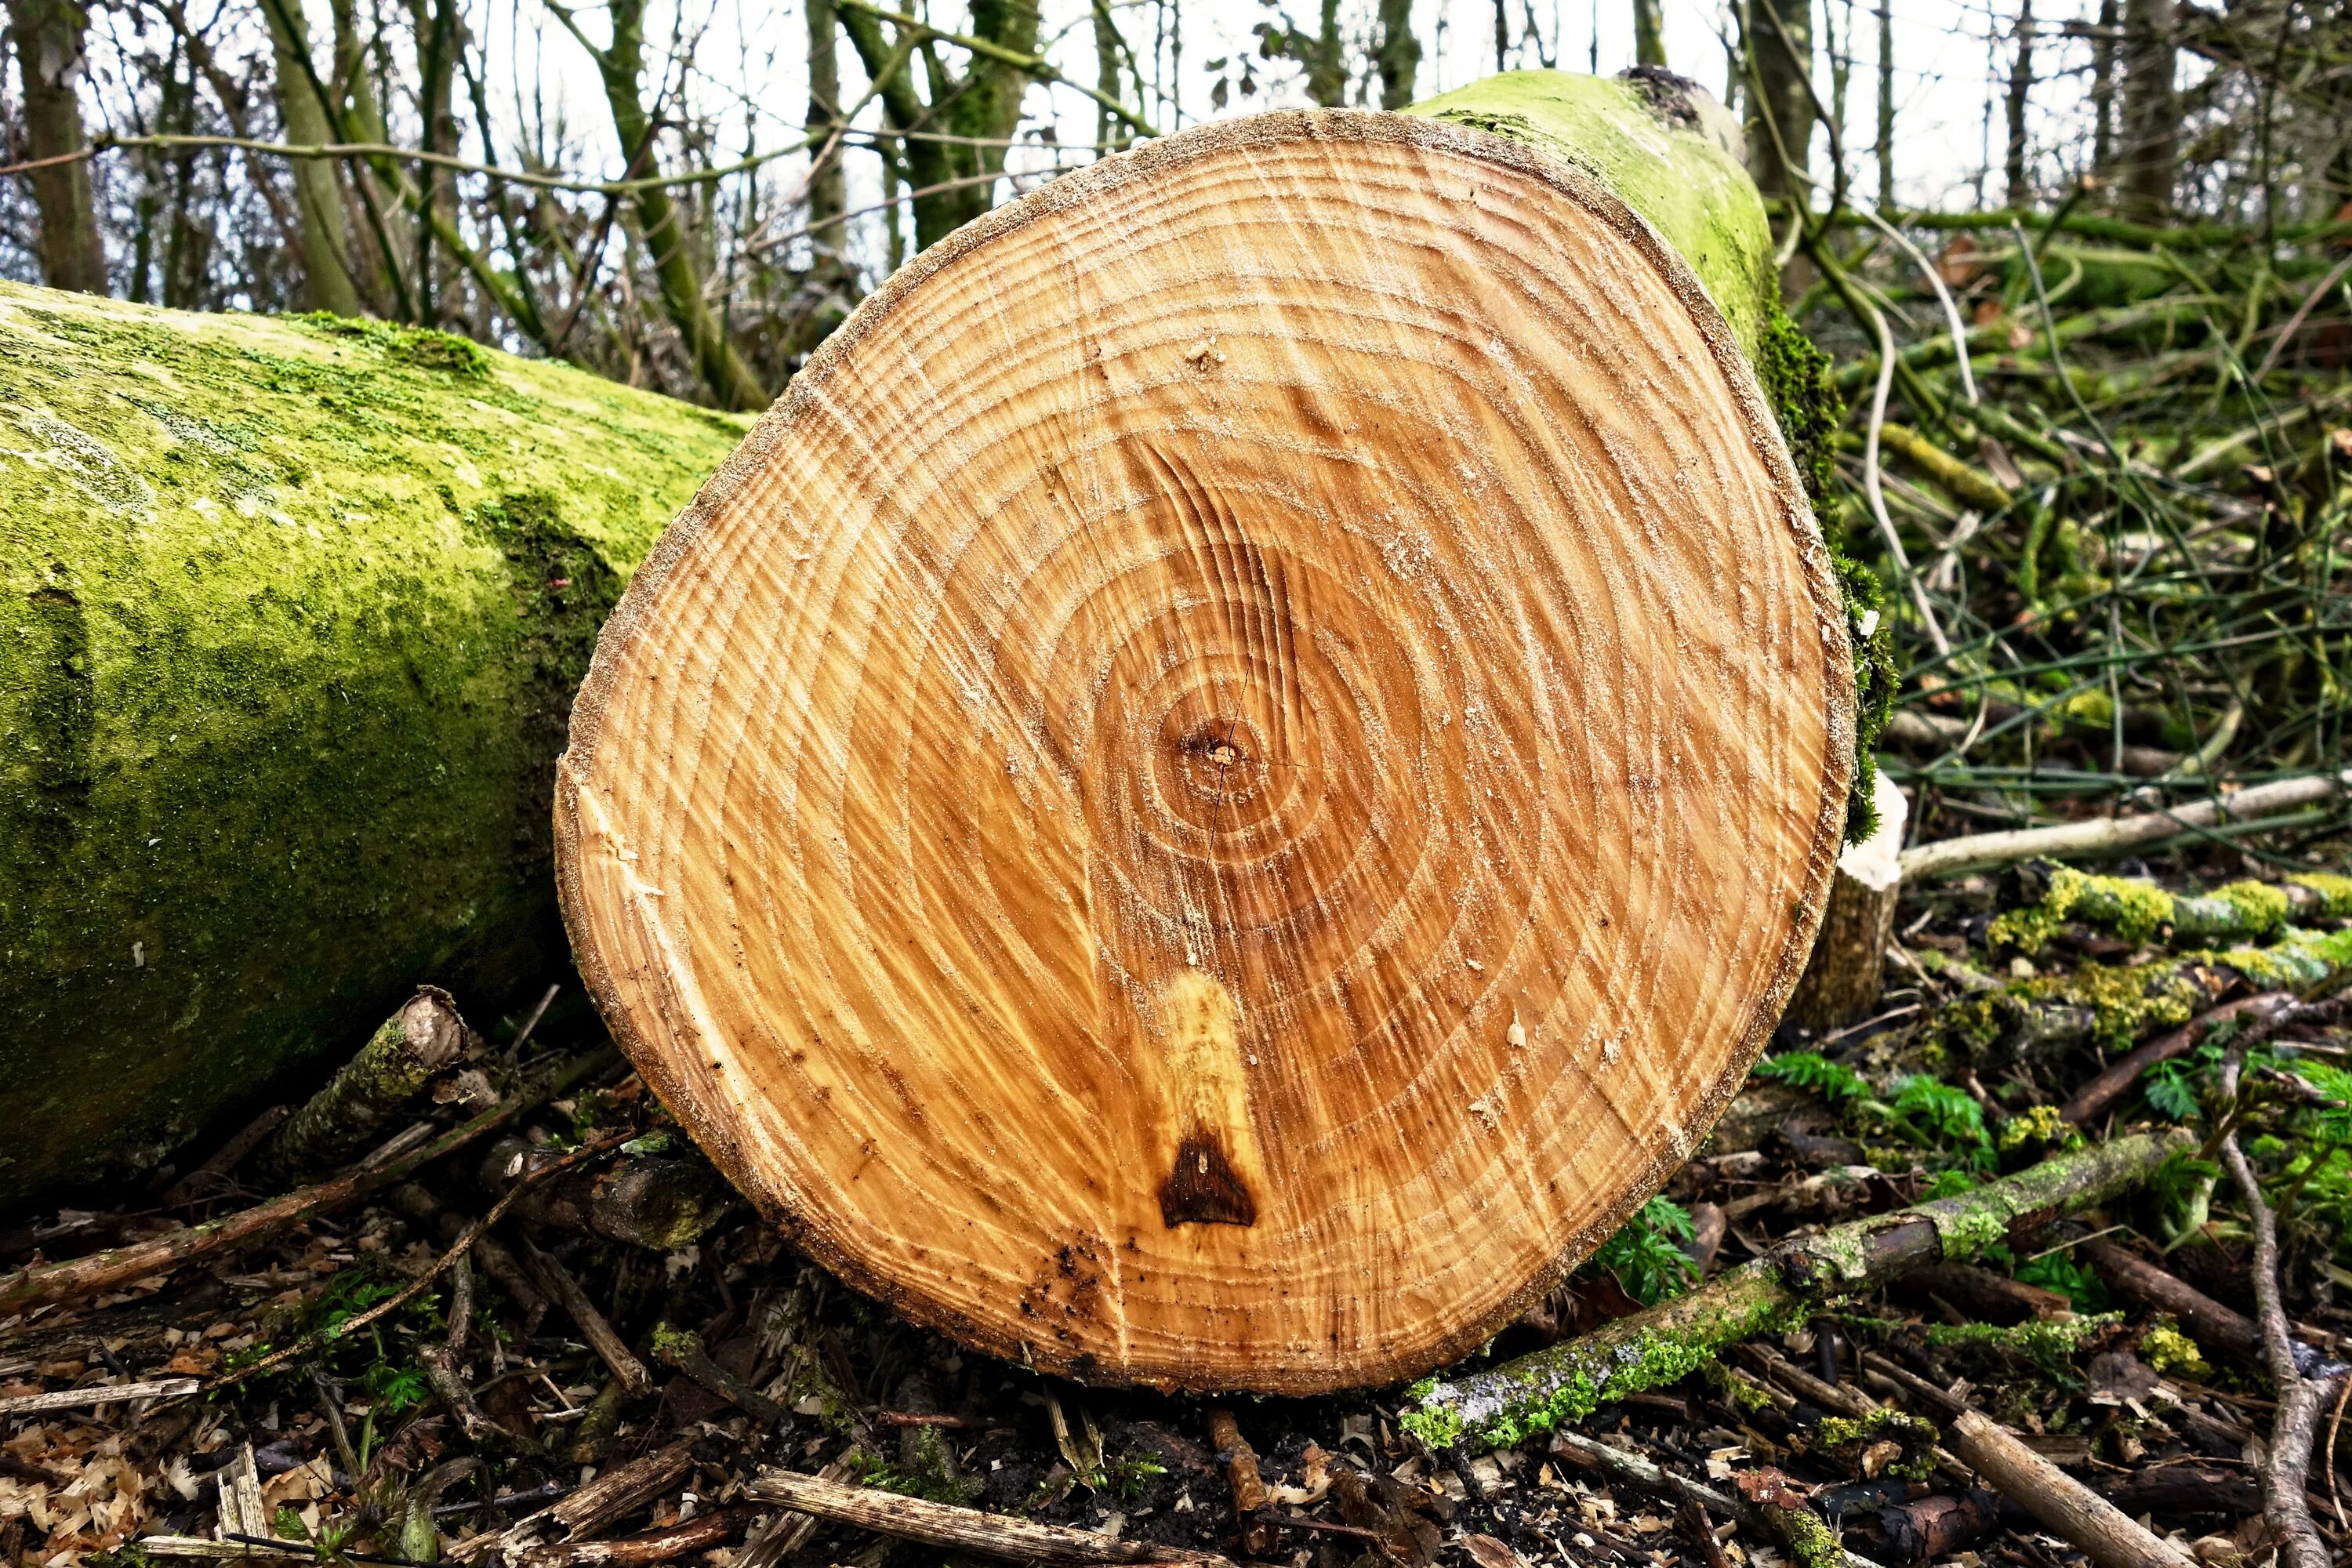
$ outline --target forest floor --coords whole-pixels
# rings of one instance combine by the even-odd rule
[[[468,1221],[490,1213],[512,1152],[489,1155],[487,1140],[425,1169],[413,1181],[320,1211],[254,1244],[0,1321],[0,1552],[15,1563],[124,1563],[226,1531],[289,1544],[220,1542],[213,1552],[362,1561],[509,1560],[535,1564],[701,1561],[716,1568],[919,1561],[941,1554],[854,1526],[824,1524],[746,1500],[752,1478],[772,1466],[1059,1524],[1295,1568],[1608,1563],[1631,1568],[1774,1568],[1787,1550],[1590,1468],[1590,1450],[1547,1438],[1482,1455],[1431,1452],[1401,1422],[1410,1393],[1401,1388],[1331,1398],[1203,1400],[1079,1387],[960,1349],[835,1284],[738,1205],[688,1244],[659,1251],[510,1214],[472,1250],[461,1332],[452,1335],[454,1270],[421,1283]],[[2251,1240],[2225,1179],[2190,1165],[2183,1175],[1965,1267],[1943,1265],[1826,1310],[1805,1329],[1739,1347],[1707,1373],[1603,1405],[1575,1430],[1723,1491],[1777,1470],[1843,1535],[1845,1547],[1890,1564],[2053,1568],[2082,1559],[1947,1457],[1938,1463],[1836,1424],[1828,1405],[1899,1390],[1868,1365],[1888,1361],[1979,1406],[2063,1469],[2215,1568],[2260,1563],[2273,1551],[2255,1482],[2274,1405],[2249,1343],[2216,1343],[2149,1309],[2085,1260],[2084,1237],[2158,1265],[2179,1283],[2252,1317]],[[1998,878],[1935,884],[1906,899],[1887,989],[1870,1022],[1818,1042],[1784,1031],[1773,1057],[1666,1196],[1480,1360],[1528,1352],[1680,1289],[1809,1228],[1933,1196],[2035,1158],[2080,1135],[2053,1110],[2113,1056],[2096,1041],[1953,1047],[1955,1010],[2097,964],[2159,965],[2174,953],[2155,939],[2134,943],[2062,923],[2035,958],[2003,947]],[[2325,1354],[2346,1359],[2344,1035],[2288,1029],[2266,1044],[2263,1069],[2306,1086],[2233,1110],[2273,1183],[2291,1183],[2284,1286],[2296,1332]],[[47,1212],[0,1237],[0,1266],[83,1257],[249,1206],[268,1197],[233,1174],[124,1195],[115,1207]],[[624,1132],[659,1135],[660,1109],[617,1061],[501,1131],[500,1149],[619,1159]],[[2084,1131],[2179,1120],[2203,1125],[2217,1039],[2156,1072]],[[2352,1542],[2340,1441],[2325,1420],[2310,1487],[2319,1531],[2339,1562]],[[1212,1435],[1226,1411],[1259,1459],[1265,1510],[1237,1520],[1229,1451]],[[601,1043],[583,1009],[540,1032],[539,1060]],[[2244,874],[2226,847],[2163,868],[2176,884]],[[575,1280],[610,1335],[592,1331],[534,1281]],[[189,1392],[98,1403],[99,1390],[164,1379]],[[424,1112],[436,1130],[465,1114],[464,1096]],[[499,1071],[504,1045],[487,1043],[473,1069]],[[357,1331],[336,1334],[355,1314],[398,1302]]]

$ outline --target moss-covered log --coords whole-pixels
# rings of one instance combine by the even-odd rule
[[[1990,942],[2032,957],[2064,924],[2080,923],[2132,942],[2157,940],[2198,943],[2253,942],[2271,936],[2290,921],[2352,916],[2352,878],[2318,872],[2292,874],[2278,884],[2242,879],[2203,893],[2172,893],[2149,880],[2091,874],[2046,860],[2021,863],[2004,879],[2013,905],[1991,922]]]
[[[8,286],[0,289],[0,1205],[155,1161],[205,1126],[250,1109],[273,1080],[349,1056],[420,980],[436,980],[481,1007],[561,955],[549,868],[551,766],[599,624],[661,528],[736,444],[744,425],[557,365],[522,362],[442,334],[335,321],[188,315]]]
[[[2165,1160],[2195,1145],[2189,1133],[2176,1131],[2131,1136],[2063,1155],[1969,1192],[1849,1223],[1819,1236],[1790,1242],[1678,1298],[1606,1325],[1593,1333],[1466,1376],[1417,1385],[1403,1425],[1432,1446],[1510,1446],[1589,1414],[1601,1404],[1680,1379],[1707,1364],[1721,1349],[1760,1332],[1798,1326],[1825,1300],[1870,1289],[1917,1266],[1972,1259],[2011,1233],[2104,1201],[2140,1183]]]
[[[1926,1036],[1929,1044],[1984,1067],[2046,1056],[2088,1042],[2110,1051],[2124,1051],[2159,1030],[2182,1026],[2242,983],[2259,991],[2308,991],[2352,971],[2352,931],[2317,931],[2287,926],[2268,945],[2240,944],[2141,964],[2114,966],[2087,963],[2064,974],[2034,977],[1990,986],[1944,1007]]]

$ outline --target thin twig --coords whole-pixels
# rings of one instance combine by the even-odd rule
[[[2341,1369],[2331,1378],[2305,1378],[2297,1366],[2281,1294],[2280,1252],[2276,1219],[2233,1127],[2225,1127],[2220,1133],[2220,1150],[2253,1221],[2254,1237],[2252,1282],[2267,1367],[2279,1399],[2268,1454],[2259,1471],[2266,1518],[2280,1542],[2287,1568],[2331,1568],[2331,1554],[2311,1515],[2305,1488],[2317,1415],[2336,1383],[2352,1374]],[[2232,1101],[2238,1098],[2248,1041],[2242,1032],[2225,1053],[2220,1082],[2222,1095]]]
[[[322,1327],[268,1356],[220,1377],[210,1385],[211,1392],[226,1388],[317,1348],[320,1344],[347,1336],[404,1307],[420,1294],[499,1221],[521,1196],[554,1174],[612,1150],[641,1133],[635,1128],[613,1132],[522,1176],[482,1217],[473,1222],[427,1270],[394,1295],[341,1322]]]

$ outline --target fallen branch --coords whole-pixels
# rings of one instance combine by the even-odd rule
[[[520,1184],[509,1192],[484,1217],[471,1225],[427,1269],[393,1295],[358,1313],[306,1335],[287,1346],[215,1381],[214,1389],[226,1388],[307,1353],[320,1343],[345,1337],[402,1309],[424,1291],[446,1269],[476,1245],[482,1237],[528,1189],[530,1183]],[[614,1149],[635,1134],[623,1131],[578,1148],[564,1158],[534,1173],[534,1177],[550,1176]]]
[[[571,1316],[583,1337],[607,1364],[616,1382],[629,1397],[642,1397],[652,1391],[652,1375],[561,1262],[535,1247],[527,1248],[525,1258],[541,1289]],[[517,1196],[522,1189],[520,1185],[508,1197]]]
[[[232,1247],[261,1239],[285,1226],[325,1213],[403,1180],[415,1172],[506,1124],[547,1096],[541,1091],[506,1100],[424,1146],[375,1169],[303,1188],[247,1210],[131,1246],[21,1271],[0,1285],[0,1315],[95,1294],[173,1269]]]
[[[2259,1469],[2266,1521],[2282,1544],[2284,1568],[2331,1568],[2332,1557],[2311,1516],[2305,1488],[2319,1414],[2352,1369],[2336,1368],[2329,1377],[2307,1377],[2297,1361],[2282,1300],[2276,1218],[2233,1129],[2223,1131],[2219,1149],[2253,1221],[2254,1245],[2252,1280],[2266,1363],[2279,1402],[2267,1454]],[[2225,1099],[2236,1099],[2246,1047],[2242,1035],[2223,1060],[2221,1087]]]
[[[544,1528],[559,1527],[571,1538],[585,1538],[653,1501],[686,1477],[694,1467],[690,1442],[679,1441],[624,1464],[616,1465],[501,1531],[485,1533],[460,1542],[447,1553],[455,1561],[468,1562],[494,1551],[509,1556],[528,1549]]]
[[[1761,1508],[1748,1500],[1673,1474],[1641,1456],[1578,1434],[1563,1431],[1553,1434],[1549,1449],[1555,1458],[1600,1472],[1634,1490],[1682,1506],[1694,1506],[1732,1521],[1743,1529],[1762,1534],[1771,1529]],[[1844,1568],[1879,1568],[1865,1557],[1840,1549]]]
[[[682,1373],[714,1395],[736,1405],[762,1426],[772,1426],[784,1417],[783,1408],[710,1359],[698,1334],[663,1323],[656,1327],[650,1346],[655,1358]]]
[[[2076,1091],[2060,1110],[2062,1121],[2082,1126],[2095,1121],[2132,1088],[2145,1072],[2161,1063],[2187,1054],[2216,1026],[2250,1010],[2267,1010],[2291,1003],[2294,997],[2284,993],[2267,992],[2229,1002],[2212,1009],[2178,1029],[2142,1045],[2113,1063]]]
[[[205,1161],[178,1180],[163,1194],[162,1203],[164,1208],[175,1208],[207,1195],[210,1188],[227,1185],[230,1173],[285,1121],[290,1113],[289,1106],[278,1104],[266,1108]]]
[[[182,1376],[152,1381],[96,1385],[0,1399],[0,1416],[12,1416],[56,1410],[83,1408],[133,1399],[175,1397],[194,1394],[202,1386],[200,1378]]]
[[[1224,1464],[1236,1520],[1252,1520],[1269,1504],[1269,1491],[1263,1479],[1255,1451],[1243,1436],[1230,1409],[1212,1406],[1205,1414],[1206,1429],[1216,1458]],[[1241,1542],[1245,1556],[1262,1558],[1272,1551],[1274,1537],[1270,1525],[1252,1521],[1244,1525]]]
[[[2332,800],[2352,784],[2352,772],[2284,780],[2240,790],[2220,800],[2196,801],[2161,811],[2036,828],[1963,837],[1920,845],[1904,852],[1901,865],[1906,879],[1940,877],[2037,857],[2058,858],[2111,851],[2161,840],[2189,829],[2210,827],[2226,820],[2246,820]]]
[[[2179,946],[2254,942],[2272,937],[2288,924],[2352,915],[2352,879],[2318,873],[2296,873],[2275,884],[2244,879],[2205,892],[2173,893],[2143,878],[2103,877],[2050,862],[2028,861],[2011,876],[2030,891],[2029,900],[1998,916],[1988,933],[1989,943],[2032,957],[2066,924],[2079,922],[2135,943],[2159,940]]]
[[[554,1150],[532,1147],[516,1139],[501,1140],[483,1159],[479,1176],[486,1190],[499,1194],[519,1181],[533,1186],[517,1211],[523,1220],[666,1252],[685,1248],[719,1222],[740,1200],[732,1188],[700,1152],[680,1136],[659,1133],[641,1140],[609,1164],[593,1171],[574,1171],[560,1181],[538,1184],[528,1180],[538,1168],[558,1157]]]
[[[632,1568],[635,1565],[667,1563],[723,1543],[746,1528],[757,1513],[754,1510],[738,1504],[659,1530],[611,1541],[551,1543],[529,1549],[520,1556],[523,1568]]]
[[[1995,1243],[2135,1186],[2174,1153],[2194,1148],[2193,1137],[2179,1131],[2135,1135],[2061,1156],[1973,1191],[1857,1221],[1782,1246],[1676,1299],[1612,1322],[1584,1337],[1454,1380],[1418,1384],[1402,1426],[1433,1447],[1507,1447],[1589,1414],[1602,1403],[1683,1378],[1712,1359],[1720,1349],[1755,1334],[1798,1326],[1824,1300],[1869,1289],[1922,1264],[1971,1260]]]
[[[819,1518],[927,1544],[1002,1559],[1052,1564],[1156,1563],[1192,1564],[1199,1568],[1235,1568],[1229,1558],[1150,1542],[1114,1540],[1096,1532],[1043,1523],[825,1480],[818,1477],[772,1469],[761,1472],[746,1489],[746,1496]]]
[[[259,1159],[260,1171],[275,1186],[310,1180],[344,1164],[387,1134],[394,1122],[423,1093],[435,1075],[464,1054],[467,1031],[450,994],[436,986],[421,986],[320,1089],[278,1129]]]
[[[1980,1066],[2052,1055],[2088,1040],[2107,1050],[2129,1051],[2145,1033],[2189,1024],[2242,982],[2254,990],[2308,994],[2336,983],[2352,971],[2352,931],[2315,931],[2291,927],[2265,946],[2239,946],[2134,965],[2083,964],[2067,975],[2037,977],[1992,985],[1946,1005],[1934,1022],[1933,1037]]]
[[[516,1436],[482,1409],[446,1346],[425,1346],[415,1353],[429,1386],[457,1421],[467,1441],[478,1445],[509,1446],[519,1441]]]
[[[2030,1448],[2018,1436],[1969,1405],[1874,1352],[1866,1352],[1863,1363],[1869,1372],[1947,1418],[1946,1442],[1954,1456],[2050,1531],[2074,1545],[2101,1568],[2199,1568],[2195,1560]]]

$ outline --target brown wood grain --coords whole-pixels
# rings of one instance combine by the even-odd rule
[[[1853,703],[1844,618],[1816,528],[1753,377],[1690,272],[1591,177],[1541,152],[1427,120],[1337,111],[1271,115],[1190,131],[1069,177],[963,230],[892,279],[820,353],[645,566],[600,643],[556,791],[562,898],[583,975],[644,1076],[747,1195],[849,1282],[982,1348],[1097,1380],[1305,1392],[1410,1374],[1476,1346],[1610,1234],[1704,1134],[1775,1024],[1817,927],[1846,805]]]

